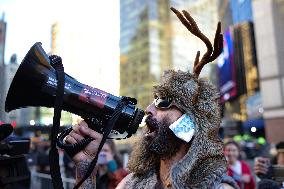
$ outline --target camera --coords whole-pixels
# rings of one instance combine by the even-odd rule
[[[0,134],[1,132],[0,139],[0,188],[11,189],[17,188],[28,189],[30,185],[30,172],[27,163],[25,154],[29,153],[30,139],[26,138],[23,138],[11,135],[13,131],[13,127],[9,124],[0,125]]]

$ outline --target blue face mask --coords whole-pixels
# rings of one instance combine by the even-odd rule
[[[192,138],[194,134],[195,130],[194,131],[195,127],[194,121],[186,114],[183,114],[180,118],[170,125],[170,127],[169,127],[177,137],[187,142],[191,141]]]

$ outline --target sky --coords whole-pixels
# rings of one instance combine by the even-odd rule
[[[36,42],[41,42],[44,49],[47,53],[51,50],[51,26],[57,21],[63,28],[61,34],[63,36],[71,36],[71,40],[65,37],[61,45],[61,49],[60,53],[64,54],[63,61],[65,72],[74,77],[80,82],[108,91],[113,94],[118,94],[119,76],[119,1],[87,0],[81,0],[79,1],[70,0],[0,0],[0,19],[4,11],[5,15],[4,19],[7,23],[5,54],[5,63],[9,62],[11,55],[16,52],[19,64],[32,45]],[[71,55],[64,52],[64,47],[72,46],[76,44],[75,52]],[[67,58],[79,61],[71,63],[64,62]]]

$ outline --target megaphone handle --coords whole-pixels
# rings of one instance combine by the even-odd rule
[[[71,144],[65,143],[64,138],[72,131],[72,127],[69,127],[58,135],[57,142],[57,146],[62,149],[71,157],[72,157],[76,154],[81,151],[94,139],[90,137],[87,137],[83,139],[79,142],[74,144]]]
[[[73,144],[71,144],[65,143],[64,138],[72,131],[72,127],[69,127],[59,134],[57,140],[57,146],[62,149],[71,157],[72,157],[76,154],[84,149],[84,148],[94,139],[90,137],[86,137],[82,140],[77,143]],[[101,127],[96,119],[94,118],[85,117],[84,119],[90,128],[100,133],[102,133],[102,131],[103,127]]]

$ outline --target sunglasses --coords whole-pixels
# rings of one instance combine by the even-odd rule
[[[173,104],[173,100],[171,98],[165,97],[156,97],[154,100],[154,104],[156,108],[161,109],[166,109],[170,108]]]

